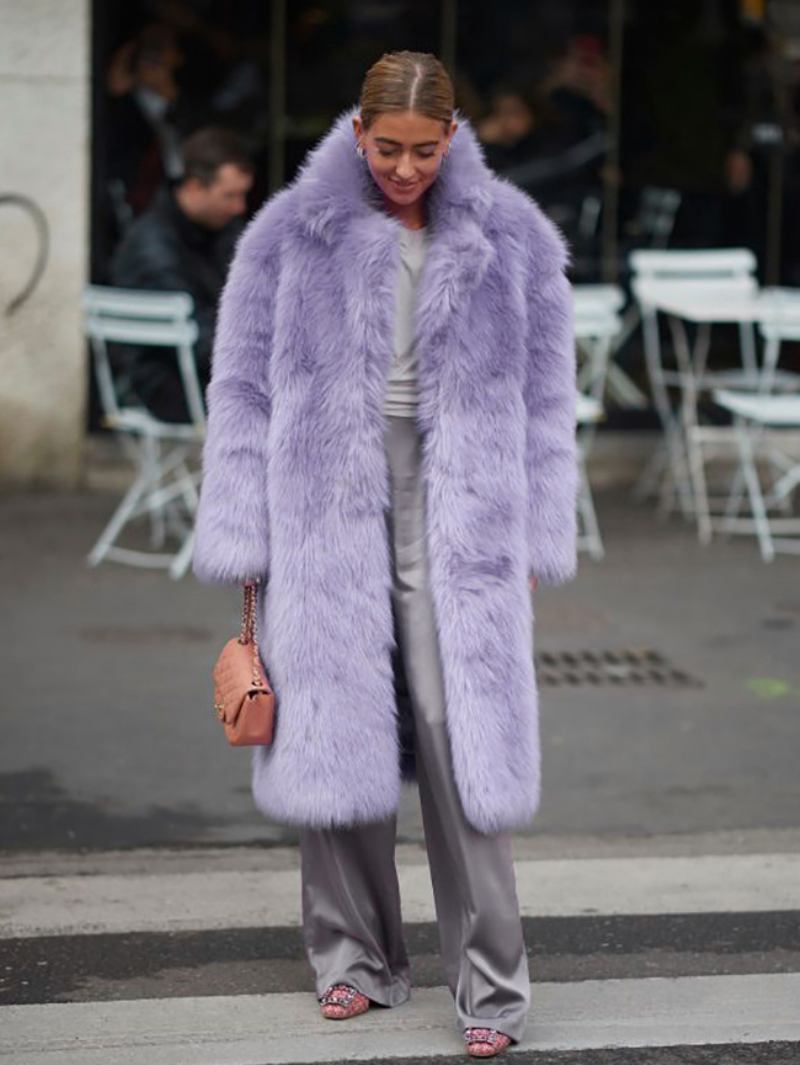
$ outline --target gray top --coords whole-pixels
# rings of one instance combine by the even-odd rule
[[[413,325],[413,315],[416,286],[422,269],[427,243],[427,228],[413,229],[402,227],[400,235],[400,264],[397,275],[396,286],[395,319],[393,357],[389,373],[384,407],[386,415],[408,417],[414,417],[417,403],[416,379],[417,375],[417,361]]]

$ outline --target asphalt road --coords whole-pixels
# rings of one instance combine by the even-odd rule
[[[551,662],[540,666],[544,801],[530,832],[539,835],[633,835],[799,827],[800,779],[796,769],[800,738],[800,562],[789,555],[763,565],[751,539],[718,540],[703,549],[680,518],[660,525],[650,506],[635,506],[619,493],[597,499],[608,555],[602,563],[583,560],[575,583],[536,593],[536,652]],[[265,822],[250,803],[247,751],[228,749],[211,709],[210,668],[223,641],[237,628],[238,593],[110,563],[92,571],[82,560],[114,499],[97,495],[26,495],[0,499],[1,669],[6,678],[0,768],[0,847],[12,850],[288,841],[293,833]],[[416,794],[408,789],[399,825],[402,840],[423,838]],[[638,665],[646,651],[660,657],[655,679]]]

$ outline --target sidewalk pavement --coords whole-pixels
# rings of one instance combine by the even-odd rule
[[[623,489],[600,492],[596,499],[608,556],[600,563],[584,557],[575,583],[536,593],[536,630],[542,687],[543,803],[527,834],[542,841],[764,831],[780,833],[800,826],[800,655],[800,559],[786,555],[765,566],[751,538],[717,539],[705,549],[679,517],[660,524],[651,505],[634,504]],[[238,624],[239,596],[235,590],[202,587],[190,576],[175,584],[165,574],[108,563],[89,570],[84,558],[116,502],[113,493],[85,492],[62,494],[16,493],[0,497],[0,595],[0,656],[4,681],[3,741],[0,747],[0,848],[21,851],[293,842],[293,830],[268,823],[251,807],[248,752],[228,748],[211,709],[210,669],[217,651]],[[401,808],[399,839],[414,844],[423,839],[416,792],[408,788]]]

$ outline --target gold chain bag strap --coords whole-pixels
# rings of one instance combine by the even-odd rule
[[[215,696],[214,709],[224,728],[229,743],[234,746],[270,744],[273,736],[275,708],[275,698],[258,653],[256,624],[257,602],[257,582],[244,585],[244,600],[240,635],[229,640],[219,656],[213,670]]]

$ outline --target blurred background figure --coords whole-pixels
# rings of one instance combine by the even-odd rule
[[[262,21],[238,15],[235,32],[220,24],[204,6],[179,0],[160,0],[146,4],[139,18],[150,16],[137,30],[133,9],[128,8],[129,28],[106,62],[102,95],[97,100],[97,117],[102,123],[103,159],[94,162],[106,196],[107,232],[99,235],[101,248],[112,248],[137,215],[147,209],[164,180],[176,180],[181,174],[180,144],[189,134],[205,126],[218,125],[237,130],[246,140],[254,158],[260,163],[258,146],[265,141],[269,110],[264,75],[266,65],[262,39],[257,32]],[[102,271],[102,252],[93,272]],[[113,23],[114,15],[110,9],[105,16]]]
[[[583,204],[588,195],[600,198],[608,139],[606,131],[607,114],[610,104],[609,67],[600,38],[588,34],[575,36],[549,61],[540,80],[531,87],[510,83],[497,85],[492,92],[490,110],[476,127],[485,146],[487,161],[502,176],[523,188],[537,199],[564,230],[569,240],[574,243]]]
[[[634,185],[650,184],[679,190],[683,199],[674,234],[675,242],[684,246],[713,247],[726,243],[726,200],[730,192],[726,174],[743,113],[741,66],[742,32],[709,15],[708,9],[687,0],[676,0],[655,9],[647,20],[633,26],[627,47],[631,56],[623,91],[625,99],[630,99],[623,136],[628,142],[626,176]]]
[[[543,86],[543,90],[556,122],[568,143],[574,144],[605,130],[608,113],[611,107],[610,68],[603,41],[596,34],[579,34],[569,40],[563,54],[557,58]]]
[[[733,242],[753,247],[770,278],[792,285],[800,284],[800,98],[800,45],[797,40],[780,34],[773,25],[750,27],[744,41],[742,68],[742,113],[733,148],[726,160],[726,177],[732,198],[731,227]],[[775,229],[780,230],[780,241],[776,240]],[[767,239],[771,229],[773,240]]]
[[[514,167],[531,161],[539,152],[536,117],[532,100],[521,90],[511,83],[505,84],[496,85],[492,96],[490,111],[477,125],[477,131],[484,146],[487,161],[498,173],[503,173]]]
[[[166,24],[152,23],[145,26],[136,37],[122,45],[111,57],[106,79],[106,88],[111,99],[108,114],[108,172],[116,212],[123,223],[147,208],[165,178],[176,179],[181,173],[180,140],[192,128],[194,108],[180,88],[178,73],[185,58],[173,29]]]
[[[194,355],[202,389],[208,382],[217,303],[247,206],[247,197],[253,182],[253,164],[240,138],[233,132],[210,127],[196,132],[184,141],[180,154],[181,178],[160,188],[151,207],[132,224],[115,253],[111,265],[112,283],[120,287],[165,291],[186,291],[193,297],[199,333]],[[158,417],[168,421],[183,421],[189,419],[176,362],[158,349],[144,348],[126,353],[127,370],[131,385],[140,400]]]

